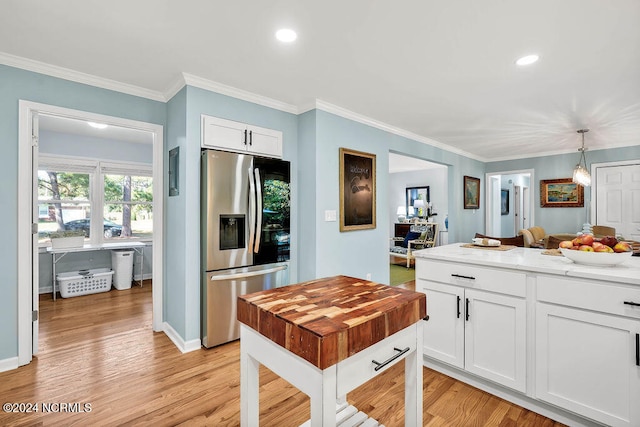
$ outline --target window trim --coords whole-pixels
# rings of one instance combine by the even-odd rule
[[[83,173],[89,173],[89,198],[91,229],[88,243],[94,245],[100,245],[104,244],[103,222],[105,201],[104,194],[104,174],[119,174],[137,176],[147,176],[153,178],[153,168],[151,164],[132,162],[125,162],[103,161],[99,159],[49,154],[39,154],[38,170],[62,169],[66,172]],[[41,247],[46,247],[51,245],[50,241],[38,244]],[[149,203],[153,206],[154,201],[142,203]],[[138,239],[138,241],[144,241],[149,239]],[[138,204],[141,202],[132,202]]]

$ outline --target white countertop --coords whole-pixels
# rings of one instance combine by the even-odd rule
[[[539,273],[558,275],[629,284],[640,285],[640,257],[630,257],[628,261],[616,266],[602,267],[577,264],[562,256],[543,255],[544,249],[520,248],[520,247],[505,251],[501,251],[478,248],[462,248],[463,243],[456,243],[447,245],[434,247],[413,252],[416,258],[420,258],[473,264],[481,266],[497,267]]]
[[[50,253],[82,252],[84,251],[107,250],[119,249],[132,248],[138,248],[146,246],[145,242],[135,241],[130,241],[128,242],[114,242],[104,243],[100,245],[92,244],[85,244],[81,247],[63,248],[58,248],[54,249],[51,247],[47,247],[46,251]]]

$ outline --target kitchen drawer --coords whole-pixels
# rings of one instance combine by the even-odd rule
[[[337,364],[337,396],[343,396],[354,389],[395,364],[405,359],[407,355],[416,350],[417,338],[417,323],[406,328],[363,350]],[[394,347],[403,350],[407,348],[410,349],[376,372],[375,368],[378,366],[371,361],[374,360],[381,363],[400,353],[399,351],[395,351]]]
[[[526,297],[526,274],[523,272],[501,269],[496,269],[466,264],[461,264],[423,259],[419,259],[416,269],[417,278],[437,282],[459,286],[468,287],[521,297]]]
[[[559,277],[539,275],[537,279],[537,301],[547,302],[629,317],[640,318],[640,306],[635,304],[640,304],[640,288],[626,287],[581,279],[557,278]]]

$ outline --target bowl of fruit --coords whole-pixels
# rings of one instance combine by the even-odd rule
[[[591,235],[581,235],[572,240],[562,241],[559,245],[559,249],[564,256],[575,263],[596,266],[614,266],[623,263],[629,259],[632,254],[632,247],[628,242],[618,241],[615,237],[607,236],[600,239],[596,239]]]

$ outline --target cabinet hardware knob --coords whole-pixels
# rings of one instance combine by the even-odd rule
[[[247,145],[247,129],[245,129],[244,132],[244,145]]]
[[[252,131],[249,131],[249,144],[251,147],[252,143]]]
[[[640,366],[640,333],[636,333],[636,366]]]
[[[460,306],[461,298],[458,294],[457,299],[457,318],[459,319],[461,315]]]
[[[638,303],[631,301],[624,301],[623,304],[627,305],[636,306],[640,306],[640,303]]]
[[[429,315],[427,315],[422,319],[425,321],[429,321],[429,317],[430,319]]]
[[[465,307],[466,315],[465,313],[466,319],[466,321],[469,321],[470,313],[469,309],[469,305],[470,301],[469,298],[465,298],[466,300]]]
[[[380,370],[382,368],[398,358],[409,351],[411,347],[406,347],[406,348],[402,350],[394,347],[395,351],[399,352],[383,362],[378,362],[374,360],[371,362],[377,366],[373,369],[376,371]]]

